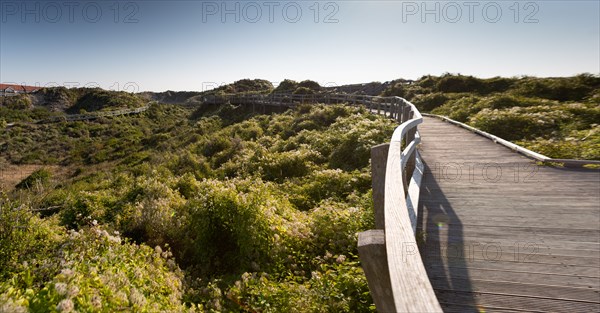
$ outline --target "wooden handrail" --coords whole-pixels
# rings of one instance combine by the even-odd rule
[[[441,308],[433,290],[420,255],[415,236],[420,185],[424,169],[417,148],[421,138],[417,128],[423,121],[422,115],[413,104],[402,98],[341,94],[295,95],[294,94],[252,95],[237,94],[212,97],[214,101],[227,101],[248,104],[287,106],[310,102],[342,102],[351,105],[362,105],[372,113],[381,114],[397,121],[399,125],[394,131],[389,144],[372,148],[373,190],[376,226],[380,229],[359,233],[359,254],[376,307],[380,312],[442,312]]]
[[[416,147],[420,142],[420,136],[416,127],[423,122],[423,118],[417,109],[408,101],[401,99],[408,105],[412,118],[407,120],[396,128],[391,138],[387,160],[385,176],[384,209],[384,234],[387,262],[391,286],[391,292],[393,300],[393,311],[398,312],[441,312],[441,308],[438,302],[428,277],[417,246],[415,235],[419,186],[422,173],[422,165],[416,168],[414,173],[410,172],[405,174],[407,165],[413,157],[420,164],[420,160]],[[404,140],[405,147],[401,148]]]

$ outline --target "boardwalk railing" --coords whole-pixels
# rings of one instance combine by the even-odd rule
[[[426,116],[437,118],[449,123],[453,124],[466,129],[479,135],[489,139],[496,143],[504,146],[510,149],[537,161],[547,164],[559,163],[564,165],[566,167],[579,167],[589,165],[600,166],[600,161],[594,160],[561,159],[557,159],[548,157],[525,148],[506,140],[486,132],[444,116],[432,114],[423,114]]]
[[[227,103],[245,105],[254,105],[256,110],[264,109],[265,106],[280,107],[293,107],[303,104],[322,103],[326,104],[339,103],[347,103],[351,105],[359,105],[365,107],[374,113],[382,114],[388,117],[400,120],[402,113],[402,109],[407,106],[403,103],[407,101],[397,97],[385,97],[362,95],[340,94],[329,94],[325,93],[319,94],[289,94],[285,93],[263,94],[257,94],[240,93],[232,94],[208,95],[204,97],[204,103],[213,104],[220,104]]]
[[[373,113],[380,114],[395,120],[399,123],[393,134],[389,144],[380,145],[372,148],[372,180],[376,230],[370,230],[359,234],[358,247],[360,257],[376,307],[381,312],[441,312],[441,308],[434,293],[419,252],[415,235],[420,186],[424,168],[417,149],[420,139],[417,126],[423,122],[422,116],[413,104],[399,97],[382,97],[362,95],[334,94],[300,95],[286,94],[232,94],[206,97],[205,102],[217,104],[226,102],[243,105],[253,105],[253,109],[268,106],[290,107],[307,103],[344,103],[363,106]]]

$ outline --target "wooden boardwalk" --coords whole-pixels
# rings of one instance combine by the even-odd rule
[[[273,94],[269,95],[235,94],[207,100],[216,104],[226,102],[250,105],[288,107],[306,103],[342,103],[365,106],[371,113],[384,114],[400,123],[389,143],[372,148],[372,167],[375,228],[358,234],[358,250],[372,296],[379,312],[474,312],[600,312],[600,170],[539,166],[531,159],[510,150],[507,146],[544,163],[561,163],[571,166],[586,164],[600,165],[599,161],[552,159],[455,121],[444,122],[432,117],[424,118],[414,105],[402,98],[341,94],[303,95]],[[415,236],[413,205],[418,200]],[[420,159],[414,152],[420,140]],[[413,250],[415,243],[419,244],[420,254]],[[423,174],[421,159],[425,166]]]
[[[462,312],[493,312],[516,311],[539,312],[600,312],[600,170],[566,169],[535,165],[533,161],[487,139],[440,120],[426,117],[419,127],[422,140],[420,151],[426,167],[421,188],[417,236],[427,273],[442,307],[445,311]]]

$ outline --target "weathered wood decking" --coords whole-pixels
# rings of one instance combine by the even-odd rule
[[[426,167],[421,188],[417,237],[426,269],[439,301],[445,311],[470,312],[515,311],[539,312],[600,312],[600,170],[566,169],[538,166],[531,160],[476,134],[434,118],[425,118],[425,122],[419,126],[422,140],[420,151]]]

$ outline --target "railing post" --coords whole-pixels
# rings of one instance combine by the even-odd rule
[[[365,273],[367,279],[370,292],[378,312],[395,312],[396,310],[388,266],[385,238],[384,230],[378,229],[374,230],[369,230],[358,234],[358,247],[359,257],[361,261],[361,265]]]
[[[405,170],[404,169],[404,174],[405,194],[409,193],[408,192],[408,186],[412,177],[415,168],[416,162],[416,148],[408,157]],[[407,132],[405,141],[407,145],[415,139],[415,135],[417,130],[417,126],[414,127]],[[412,119],[415,113],[411,111],[408,115],[408,119]]]
[[[409,120],[410,119],[409,116],[410,110],[411,112],[410,106],[405,106],[403,110],[401,121],[403,123]]]
[[[373,202],[375,217],[375,229],[359,233],[358,238],[358,249],[360,260],[368,282],[370,292],[376,307],[379,312],[391,312],[395,311],[395,306],[388,266],[384,229],[385,223],[384,217],[385,177],[389,147],[389,144],[383,144],[372,147],[371,152],[372,187],[373,191]]]
[[[373,146],[371,149],[371,165],[373,208],[374,206],[375,220],[375,229],[384,229],[385,222],[384,217],[384,206],[385,184],[386,170],[389,147],[389,143]]]
[[[398,123],[401,123],[402,117],[402,113],[404,108],[406,104],[405,104],[404,100],[400,99],[399,100],[398,107],[398,111],[397,115],[396,120]]]

